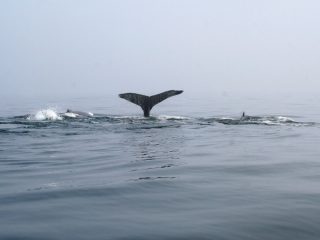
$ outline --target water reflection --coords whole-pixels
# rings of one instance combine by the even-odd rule
[[[128,159],[130,166],[129,172],[135,173],[135,180],[145,180],[168,179],[172,179],[176,177],[172,175],[172,168],[179,166],[181,164],[180,159],[182,149],[184,145],[184,136],[180,129],[174,128],[176,129],[150,129],[144,130],[138,134],[135,132],[124,138],[122,143],[129,158]]]

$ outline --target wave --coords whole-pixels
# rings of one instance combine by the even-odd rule
[[[190,118],[182,116],[173,116],[163,115],[159,115],[161,116],[157,116],[156,119],[163,120],[189,120]]]
[[[96,114],[93,118],[99,120],[104,120],[109,122],[124,123],[154,123],[165,122],[180,121],[187,120],[191,119],[191,118],[180,116],[169,116],[165,115],[155,116],[146,117],[142,116],[130,116],[126,115],[122,116],[114,115],[101,115]]]
[[[201,118],[202,122],[210,123],[214,123],[215,122],[227,125],[251,125],[249,124],[256,125],[285,125],[306,126],[313,125],[316,123],[310,122],[299,122],[289,117],[281,116],[244,116],[239,118],[225,117]]]
[[[163,126],[160,124],[165,124],[165,128],[172,123],[176,128],[176,124],[182,124],[211,125],[217,123],[228,125],[276,125],[306,126],[315,125],[315,122],[300,122],[290,117],[286,116],[264,115],[266,116],[253,116],[247,115],[239,117],[230,117],[226,116],[202,118],[194,117],[178,116],[164,115],[152,116],[147,118],[140,115],[118,115],[96,114],[88,113],[87,116],[71,112],[60,113],[52,108],[40,110],[33,114],[18,116],[11,118],[0,119],[0,124],[24,124],[26,125],[34,123],[34,124],[42,122],[48,124],[59,121],[62,123],[74,123],[78,122],[85,123],[93,123],[97,124],[101,123],[118,124],[136,124],[142,127],[152,128],[156,127],[158,128]]]

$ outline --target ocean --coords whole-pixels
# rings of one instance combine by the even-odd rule
[[[263,94],[235,96],[227,93],[207,95],[183,94],[166,100],[153,108],[150,118],[144,118],[140,108],[114,95],[83,97],[62,97],[23,98],[7,97],[0,104],[0,239],[149,239],[280,240],[320,239],[320,127],[319,96],[314,94]],[[65,115],[67,108],[94,113],[90,116]]]

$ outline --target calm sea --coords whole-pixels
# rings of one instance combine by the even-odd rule
[[[320,239],[320,127],[319,96],[305,94],[301,96],[296,94],[255,96],[232,96],[225,94],[214,96],[196,96],[185,93],[160,103],[154,108],[149,119],[142,117],[142,112],[138,107],[115,96],[76,98],[8,98],[0,102],[0,239],[184,239],[247,240]],[[67,108],[94,113],[92,117],[75,117],[63,114]],[[247,115],[241,117],[243,110]]]

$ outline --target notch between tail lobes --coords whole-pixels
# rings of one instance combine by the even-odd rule
[[[170,90],[155,95],[149,96],[147,96],[135,93],[127,93],[119,94],[119,97],[138,105],[142,108],[145,117],[149,117],[151,109],[157,104],[170,97],[181,94],[184,91],[180,90]]]

